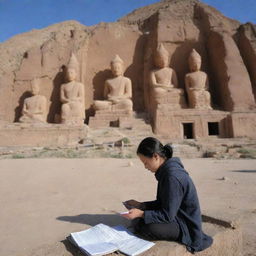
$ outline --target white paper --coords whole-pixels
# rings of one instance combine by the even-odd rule
[[[97,225],[84,231],[73,233],[71,233],[72,238],[81,249],[89,255],[102,255],[110,253],[116,250],[119,250],[124,253],[130,256],[134,256],[139,254],[143,252],[152,247],[154,243],[138,238],[135,236],[125,228],[121,226],[117,226],[112,228],[106,225],[102,224]]]
[[[121,212],[118,214],[123,215],[129,214],[129,211],[124,211],[126,212]]]
[[[132,234],[132,233],[122,226],[118,226],[113,228],[115,229],[115,230],[121,234],[122,234],[123,240],[117,241],[117,244],[116,244],[119,250],[120,251],[130,256],[134,256],[139,254],[151,248],[154,244],[153,242],[150,242],[139,238]]]
[[[117,250],[117,246],[111,243],[98,243],[96,244],[89,244],[81,246],[80,249],[86,253],[86,254],[98,256],[98,255],[102,255],[111,253]]]

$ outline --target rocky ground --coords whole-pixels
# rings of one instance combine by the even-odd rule
[[[114,212],[123,210],[122,201],[132,198],[143,201],[153,199],[155,195],[156,183],[154,176],[143,168],[142,164],[136,159],[115,159],[111,158],[105,159],[61,159],[1,159],[0,164],[0,202],[1,206],[0,217],[0,236],[1,242],[0,255],[25,256],[61,255],[66,256],[81,255],[65,241],[65,237],[71,232],[79,231],[101,222],[111,225],[128,223]],[[256,192],[255,184],[256,180],[256,160],[248,159],[209,159],[183,159],[184,164],[197,186],[203,212],[214,216],[235,219],[240,218],[244,236],[244,255],[249,256],[255,255],[256,247],[256,200],[255,196]]]

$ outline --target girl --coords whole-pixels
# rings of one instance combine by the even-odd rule
[[[202,224],[201,213],[196,189],[191,178],[184,168],[179,158],[172,158],[172,147],[167,144],[164,147],[160,141],[151,137],[143,139],[139,145],[137,151],[137,155],[147,169],[155,174],[158,184],[156,200],[148,202],[141,203],[134,200],[129,200],[123,203],[129,210],[128,214],[124,215],[127,219],[136,220],[135,231],[139,233],[143,236],[149,239],[178,241],[184,244],[190,252],[202,251],[212,244],[212,238],[202,232]]]

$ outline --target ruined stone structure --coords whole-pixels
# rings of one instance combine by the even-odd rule
[[[18,122],[22,115],[22,109],[27,99],[31,81],[36,77],[41,85],[40,92],[47,100],[47,124],[71,125],[85,122],[93,128],[104,126],[131,126],[136,113],[142,112],[148,114],[154,133],[178,139],[188,138],[229,137],[255,137],[256,119],[255,101],[256,97],[256,33],[255,26],[249,23],[244,25],[225,17],[221,13],[197,0],[164,0],[150,6],[139,9],[114,23],[101,23],[92,27],[86,27],[74,21],[60,23],[41,30],[36,30],[16,36],[5,42],[0,44],[0,85],[1,89],[0,100],[0,112],[2,120],[8,123]],[[65,74],[69,70],[68,65],[72,52],[76,57],[79,70],[74,72],[76,78],[65,80]],[[79,100],[74,104],[65,100],[62,94],[67,94],[69,82],[81,89],[75,96]],[[79,121],[66,120],[66,116],[73,117],[78,108]],[[107,67],[115,54],[120,55],[111,63],[111,70]],[[112,95],[111,90],[119,84],[122,91],[114,90]],[[125,95],[122,100],[113,98]],[[119,69],[121,73],[114,73]]]

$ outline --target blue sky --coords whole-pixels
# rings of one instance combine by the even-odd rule
[[[109,22],[114,21],[135,9],[144,6],[157,2],[159,0],[0,0],[0,43],[17,34],[29,31],[32,29],[38,29],[43,28],[52,24],[68,20],[76,20],[83,24],[88,26],[96,24],[100,22]],[[244,23],[249,21],[256,24],[256,0],[203,0],[201,1],[214,7],[220,11],[226,16],[236,19]]]

